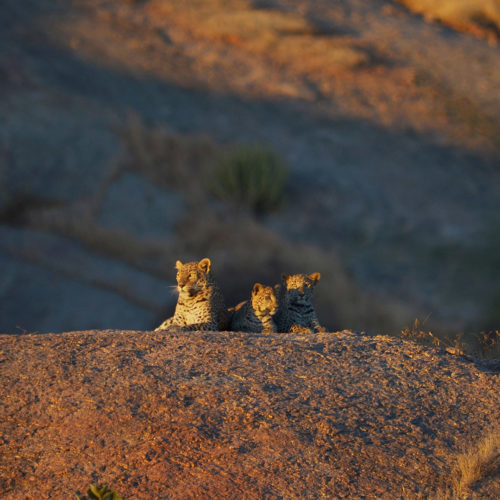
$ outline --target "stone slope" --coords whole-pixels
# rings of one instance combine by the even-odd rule
[[[488,431],[497,422],[500,403],[499,373],[490,372],[466,360],[435,349],[388,337],[373,337],[346,332],[305,335],[270,335],[223,332],[182,332],[90,331],[59,334],[0,336],[0,498],[70,498],[75,490],[84,491],[90,482],[106,484],[128,498],[154,499],[174,498],[424,498],[447,483],[453,454]],[[500,484],[497,478],[491,478],[473,498],[495,498]]]
[[[211,255],[219,268],[242,240],[232,236],[221,216],[214,217],[214,236],[206,243],[195,233],[195,242],[180,231],[187,220],[205,219],[213,204],[190,209],[186,186],[159,186],[150,179],[152,161],[130,156],[130,143],[142,137],[132,125],[142,121],[147,127],[142,150],[150,151],[148,139],[164,128],[184,139],[202,133],[218,144],[263,144],[279,152],[291,169],[290,188],[283,210],[258,221],[260,228],[278,233],[284,245],[299,251],[299,244],[337,256],[357,287],[380,296],[389,310],[406,304],[411,311],[402,321],[395,311],[390,329],[385,320],[367,325],[356,301],[344,292],[335,296],[323,280],[320,294],[330,299],[322,320],[328,327],[398,332],[416,318],[430,317],[429,329],[440,330],[443,321],[449,333],[498,327],[497,317],[498,271],[500,172],[498,165],[500,124],[500,52],[484,41],[431,24],[390,0],[223,0],[158,0],[110,2],[106,0],[3,0],[0,18],[0,267],[8,270],[6,279],[0,280],[0,330],[42,332],[114,328],[146,329],[155,327],[172,304],[164,289],[164,311],[157,313],[159,276],[172,285],[171,267],[177,258],[200,259],[216,244]],[[230,266],[249,270],[239,283],[235,303],[247,296],[261,263],[236,256]],[[105,269],[91,284],[87,278],[105,259],[115,260],[123,278],[119,282]],[[46,245],[59,247],[61,259],[48,259],[36,252],[41,230],[46,232]],[[277,273],[293,271],[277,265],[272,247],[262,245]],[[179,159],[175,154],[160,157],[158,173],[167,165]],[[340,320],[334,309],[348,311],[354,302],[355,315]],[[195,178],[196,171],[186,159],[185,171]],[[296,272],[321,271],[312,264]],[[233,221],[232,207],[219,208]],[[128,283],[137,283],[141,293],[131,291]],[[90,312],[81,314],[83,301]]]

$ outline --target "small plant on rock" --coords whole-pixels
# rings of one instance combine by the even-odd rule
[[[76,494],[77,500],[124,500],[123,497],[114,491],[110,490],[107,486],[98,487],[92,484],[91,484],[87,492],[88,497],[86,496],[82,496],[78,493]]]
[[[426,321],[421,323],[417,317],[414,322],[412,326],[406,326],[401,332],[402,338],[423,344],[431,344],[437,347],[441,347],[443,341],[438,338],[430,331],[423,329],[423,327]]]
[[[407,340],[411,340],[424,345],[432,345],[438,348],[444,349],[451,353],[463,355],[467,349],[467,345],[463,340],[463,334],[459,333],[452,339],[445,337],[439,337],[431,331],[423,328],[426,322],[427,318],[422,323],[416,318],[412,326],[406,326],[401,332],[401,337]]]

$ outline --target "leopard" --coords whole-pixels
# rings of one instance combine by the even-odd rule
[[[311,301],[313,296],[313,291],[321,276],[319,272],[308,274],[297,274],[293,275],[285,274],[282,275],[282,284],[279,299],[279,307],[275,319],[280,333],[311,333],[326,332],[325,328],[320,325],[317,315]]]
[[[268,333],[277,333],[277,326],[273,318],[278,308],[278,303],[279,285],[272,286],[265,286],[260,283],[255,283],[252,290],[250,300],[244,301],[240,303],[230,311],[234,314],[231,319],[231,330],[245,332]]]
[[[176,264],[177,273],[176,277],[177,283],[178,299],[173,316],[165,320],[155,331],[159,331],[177,328],[186,331],[204,330],[209,331],[226,331],[229,326],[228,316],[223,295],[216,283],[211,268],[211,262],[208,257],[198,261],[183,263],[177,259]]]

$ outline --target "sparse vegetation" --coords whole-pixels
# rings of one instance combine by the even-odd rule
[[[500,462],[500,429],[497,428],[478,441],[479,442],[457,456],[455,473],[453,480],[453,490],[456,496],[462,495],[472,484],[486,477],[490,474],[495,472]]]
[[[110,490],[107,486],[103,486],[99,487],[91,484],[87,492],[88,497],[86,496],[81,496],[78,492],[76,495],[77,500],[125,500],[116,491]]]
[[[181,136],[170,131],[163,125],[147,126],[138,115],[131,112],[127,116],[125,126],[118,129],[124,143],[126,153],[119,167],[126,170],[133,170],[144,174],[160,185],[167,187],[181,188],[186,195],[196,198],[200,197],[200,192],[203,188],[200,180],[206,172],[215,166],[219,148],[214,141],[202,136]]]
[[[482,331],[475,335],[478,346],[478,348],[475,352],[478,357],[485,359],[491,358],[500,360],[500,330],[490,330],[488,331]]]
[[[219,199],[249,207],[256,214],[266,213],[279,207],[283,200],[287,174],[287,169],[277,154],[270,149],[259,146],[241,146],[224,150],[207,137],[191,137],[181,136],[168,131],[164,126],[149,127],[135,114],[129,113],[125,126],[119,129],[126,151],[126,156],[109,177],[108,183],[113,181],[122,170],[134,170],[145,174],[161,185],[172,188],[180,188],[191,200],[200,201],[207,190]]]
[[[468,498],[471,486],[497,473],[500,462],[500,427],[496,427],[465,450],[452,457],[452,471],[449,480],[449,484],[444,488],[439,490],[434,497],[437,500],[454,500]]]
[[[276,153],[269,149],[257,146],[252,147],[246,146],[240,146],[225,155],[210,181],[209,188],[214,195],[218,198],[236,205],[245,206],[258,215],[270,212],[280,207],[283,203],[287,178],[287,169]]]
[[[406,326],[401,332],[401,337],[405,339],[414,341],[426,345],[431,345],[442,348],[445,348],[457,354],[465,354],[478,359],[485,359],[500,358],[500,330],[482,331],[478,333],[470,333],[466,334],[460,333],[456,334],[453,338],[446,336],[438,335],[429,330],[424,328],[426,321],[421,322],[417,317],[411,326]]]
[[[412,325],[404,327],[402,331],[401,330],[401,335],[404,339],[411,340],[427,345],[441,346],[442,342],[439,338],[435,336],[432,332],[423,328],[425,324],[426,320],[421,323],[419,319],[416,317]]]
[[[411,326],[405,326],[401,332],[402,338],[420,343],[424,345],[432,345],[436,347],[451,349],[455,354],[462,354],[466,351],[471,351],[467,344],[463,340],[463,334],[459,333],[455,337],[451,339],[449,337],[437,335],[430,330],[423,328],[428,318],[426,318],[422,323],[417,317]]]

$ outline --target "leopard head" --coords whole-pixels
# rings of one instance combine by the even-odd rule
[[[313,291],[315,286],[321,277],[320,273],[316,272],[309,275],[303,274],[299,274],[291,275],[283,274],[282,279],[283,285],[286,291],[289,303],[304,304],[310,302],[313,295]]]
[[[176,274],[177,283],[178,294],[192,297],[197,295],[209,285],[211,276],[210,275],[210,270],[211,264],[210,259],[205,258],[198,262],[194,262],[182,263],[179,259],[176,263],[177,275]]]
[[[256,283],[253,288],[252,293],[251,299],[253,308],[256,313],[263,315],[273,315],[277,311],[278,305],[277,293],[277,289],[269,286],[264,286],[260,283]]]

